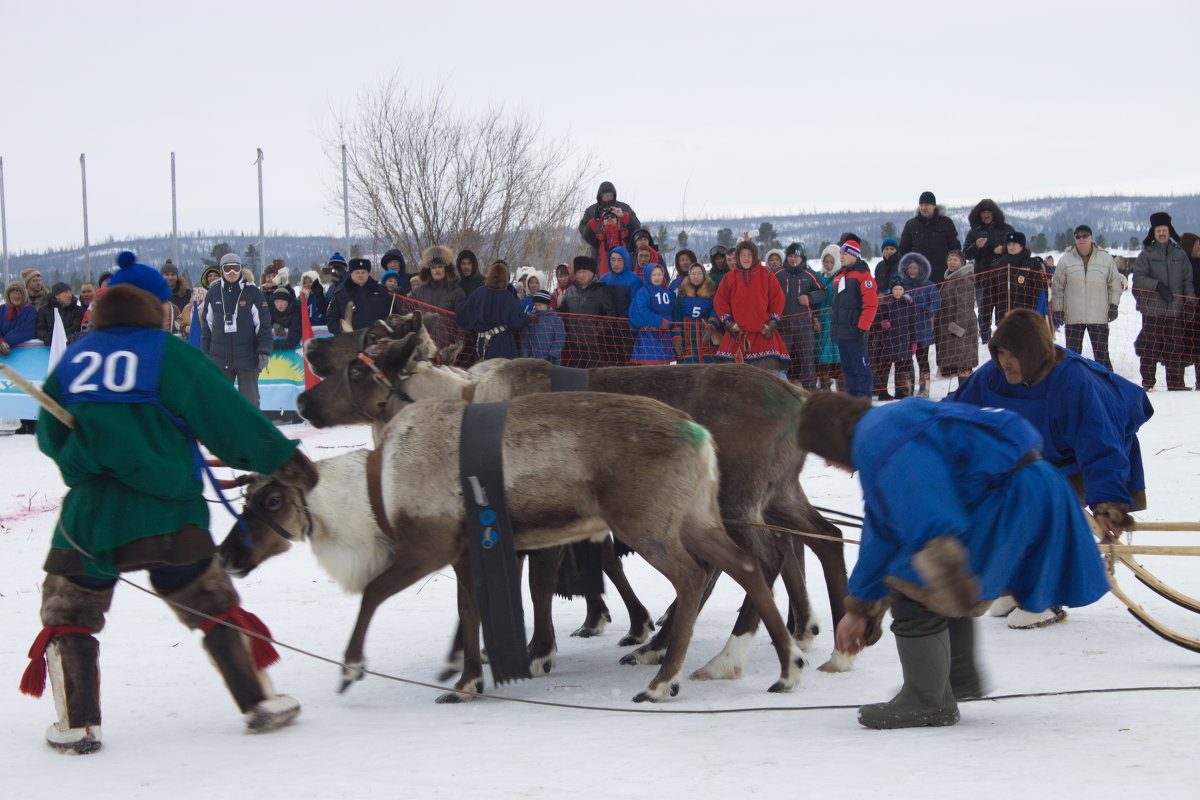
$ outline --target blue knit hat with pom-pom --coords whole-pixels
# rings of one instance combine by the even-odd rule
[[[122,251],[117,257],[116,263],[118,268],[113,275],[109,283],[109,287],[124,284],[128,284],[148,292],[161,301],[165,301],[169,298],[171,291],[165,279],[160,272],[146,265],[138,263],[136,255],[130,251]]]

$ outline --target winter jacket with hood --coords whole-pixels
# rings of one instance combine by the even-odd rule
[[[324,287],[320,282],[318,273],[314,270],[310,270],[303,273],[302,278],[311,278],[310,289],[304,299],[308,309],[310,324],[316,326],[326,324],[325,314],[328,304],[328,298],[325,293]]]
[[[28,291],[25,282],[17,279],[7,286],[4,296],[5,305],[0,306],[0,341],[6,342],[11,348],[35,338],[36,333],[37,313],[29,301]],[[14,291],[19,291],[23,302],[17,306],[9,305],[9,294]]]
[[[54,309],[58,310],[63,323],[68,342],[72,342],[80,335],[84,319],[84,311],[77,298],[73,295],[70,304],[66,306],[62,306],[55,297],[51,297],[47,304],[37,313],[37,325],[36,336],[44,342],[50,344],[54,327]]]
[[[202,313],[203,325],[201,349],[221,368],[242,371],[258,371],[258,356],[273,353],[273,334],[270,310],[268,302],[258,287],[244,280],[230,282],[223,279],[209,288]],[[227,320],[234,329],[226,331]]]
[[[631,301],[628,313],[631,328],[637,332],[631,358],[632,363],[667,363],[674,359],[671,337],[675,297],[667,285],[665,268],[657,264],[646,268],[642,287],[638,289]],[[663,285],[656,286],[651,283],[651,275],[656,272],[663,276]]]
[[[937,609],[913,564],[913,555],[940,537],[953,537],[965,546],[978,601],[989,602],[1010,591],[1023,608],[1037,612],[1059,605],[1079,606],[1094,602],[1110,590],[1103,563],[1073,491],[1043,460],[1013,471],[1023,456],[1040,446],[1038,433],[1018,415],[912,398],[867,410],[853,431],[852,462],[859,471],[866,512],[862,533],[863,546],[848,581],[849,606],[882,600],[892,589]]]
[[[974,261],[976,275],[980,275],[990,268],[993,261],[1004,255],[1005,234],[1015,231],[1013,227],[1006,223],[1004,214],[994,200],[984,198],[968,214],[968,232],[964,252],[966,256]],[[981,213],[986,210],[991,210],[993,219],[990,224],[984,225]],[[975,241],[980,238],[986,238],[987,242],[982,248],[978,247]],[[996,247],[1001,247],[1001,254],[993,252]]]
[[[901,256],[898,250],[889,257],[883,258],[875,265],[875,273],[876,283],[881,292],[886,290],[892,285],[893,279],[897,274],[899,262]]]
[[[872,329],[872,347],[877,350],[881,364],[871,365],[877,368],[883,365],[912,359],[917,347],[916,334],[918,326],[918,312],[912,296],[907,293],[896,299],[889,291],[880,300]]]
[[[1058,261],[1051,283],[1051,296],[1052,310],[1057,314],[1062,314],[1065,324],[1108,324],[1109,306],[1119,306],[1125,287],[1125,277],[1118,271],[1114,259],[1108,251],[1093,244],[1092,249],[1087,259],[1080,255],[1074,246],[1070,247]]]
[[[413,300],[448,311],[454,312],[467,295],[459,284],[459,276],[453,262],[453,254],[448,247],[437,245],[426,249],[422,255],[422,266],[420,272],[412,280],[411,296]],[[441,280],[433,280],[431,270],[433,266],[445,266],[445,277]]]
[[[1149,242],[1144,242],[1144,248],[1136,259],[1133,270],[1133,288],[1138,311],[1145,316],[1177,318],[1183,316],[1185,304],[1195,303],[1196,296],[1190,259],[1176,241],[1168,240],[1166,245],[1160,244],[1151,237]],[[1166,287],[1173,296],[1168,304],[1161,295],[1160,287]]]
[[[930,280],[939,284],[944,278],[947,256],[950,251],[961,249],[957,231],[952,220],[945,216],[945,207],[938,205],[929,218],[922,217],[919,212],[905,223],[899,241],[899,252],[902,256],[912,252],[917,252],[925,256],[931,266]]]
[[[830,243],[821,252],[821,269],[817,276],[826,291],[826,298],[813,305],[817,323],[820,327],[817,333],[816,357],[819,364],[840,363],[840,354],[831,337],[831,332],[834,279],[840,269],[839,262],[839,246]],[[824,264],[825,256],[831,256],[833,265],[832,270],[826,270]]]
[[[959,374],[973,370],[979,363],[979,333],[973,265],[968,263],[955,270],[948,270],[943,283],[938,286],[941,305],[935,324],[936,361],[943,376]]]
[[[399,284],[395,293],[408,297],[411,291],[411,278],[406,269],[406,262],[402,253],[399,249],[392,248],[386,251],[380,261],[380,266],[385,272],[389,270],[397,272],[399,279]]]
[[[1082,472],[1085,500],[1091,507],[1101,502],[1128,503],[1134,511],[1145,507],[1145,480],[1136,432],[1154,413],[1145,390],[1090,360],[1055,345],[1046,320],[1030,309],[1019,309],[1005,317],[988,344],[992,357],[946,400],[1015,411],[1031,423],[1042,436],[1041,455],[1067,475]],[[1010,384],[995,360],[1000,348],[1014,355],[1020,363],[1023,383]]]
[[[463,290],[465,295],[469,297],[475,290],[484,285],[484,277],[480,270],[478,259],[473,251],[464,249],[458,253],[455,262],[457,272],[459,276],[459,285]],[[467,262],[473,267],[469,275],[462,269],[463,261]]]
[[[718,285],[707,275],[699,287],[693,285],[685,278],[678,288],[676,302],[671,316],[675,323],[672,336],[680,345],[682,355],[677,359],[678,363],[711,363],[715,348],[710,342],[710,331],[716,329],[718,322],[714,309],[714,298]]]
[[[938,289],[929,278],[931,271],[931,265],[920,253],[912,252],[901,257],[898,267],[898,280],[913,301],[916,326],[914,333],[914,341],[917,348],[926,348],[934,343],[933,322],[942,305]],[[918,267],[918,274],[914,279],[908,276],[908,266],[915,263]]]
[[[617,316],[627,316],[633,293],[642,287],[643,283],[641,278],[632,270],[633,263],[627,249],[623,247],[615,247],[606,254],[608,259],[608,270],[599,280],[609,288]],[[613,267],[611,259],[614,254],[621,255],[624,260],[624,264],[620,271],[616,271]]]
[[[726,330],[714,358],[726,360],[742,359],[747,362],[776,357],[787,364],[791,362],[790,354],[778,330],[772,330],[769,338],[762,335],[762,329],[770,320],[779,323],[785,302],[782,288],[774,275],[759,261],[746,270],[736,266],[719,284],[714,299],[714,310]],[[735,322],[741,330],[736,336],[730,330],[730,322]]]
[[[581,236],[594,250],[598,250],[600,244],[590,227],[590,221],[599,218],[605,207],[612,206],[621,209],[629,214],[628,226],[632,231],[641,228],[641,224],[632,208],[628,204],[618,201],[615,187],[611,182],[605,181],[600,184],[596,197],[596,202],[588,207],[585,211],[578,226],[578,231]],[[610,192],[614,197],[613,202],[606,204],[602,203],[600,199],[602,195]]]

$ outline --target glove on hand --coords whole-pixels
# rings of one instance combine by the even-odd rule
[[[1093,513],[1100,525],[1112,534],[1117,535],[1122,531],[1132,530],[1136,522],[1129,514],[1130,506],[1124,503],[1116,502],[1102,502],[1096,504],[1093,509]]]
[[[263,371],[267,367],[270,357],[270,353],[260,353],[258,355],[257,368],[259,372]]]
[[[880,327],[884,330],[890,330],[891,326],[890,320],[885,319],[880,322]]]
[[[1164,302],[1169,305],[1174,300],[1174,294],[1166,284],[1160,283],[1157,289],[1158,293]]]
[[[1117,319],[1118,315],[1118,306],[1110,304],[1108,308],[1107,320],[1111,323]]]

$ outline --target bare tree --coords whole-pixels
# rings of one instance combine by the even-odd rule
[[[569,226],[587,203],[586,186],[594,182],[597,171],[591,155],[577,156],[568,139],[549,141],[527,115],[507,113],[503,107],[493,107],[475,115],[458,114],[452,107],[443,88],[425,95],[409,92],[394,77],[360,93],[354,108],[340,119],[333,134],[325,137],[331,154],[344,142],[348,152],[350,211],[356,225],[374,237],[398,247],[414,265],[425,247],[436,244],[475,250],[485,262],[500,257],[513,264],[553,261]],[[334,194],[341,203],[340,180]]]

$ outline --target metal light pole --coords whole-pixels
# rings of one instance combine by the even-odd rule
[[[86,177],[86,161],[85,154],[81,154],[80,160],[82,187],[82,202],[85,270],[85,281],[92,282],[92,274],[90,260],[90,247],[88,227],[88,211]]]
[[[178,236],[177,213],[176,176],[176,160],[175,153],[171,152],[170,156],[171,172],[171,198],[172,220],[172,259],[177,269],[181,269],[180,262]]]
[[[7,240],[6,213],[4,183],[3,158],[0,156],[0,237],[3,243],[3,263],[4,285],[6,286],[10,283],[9,270],[9,256]],[[7,304],[7,297],[5,301]]]
[[[343,181],[343,199],[344,221],[344,236],[345,240],[344,251],[346,258],[349,258],[350,250],[350,230],[348,204],[348,183],[347,150],[346,145],[343,143],[341,147],[342,157]]]
[[[260,263],[263,268],[267,265],[267,258],[265,246],[264,212],[263,189],[263,176],[262,172],[263,156],[263,152],[261,148],[257,148],[258,191],[259,211],[259,251]]]

